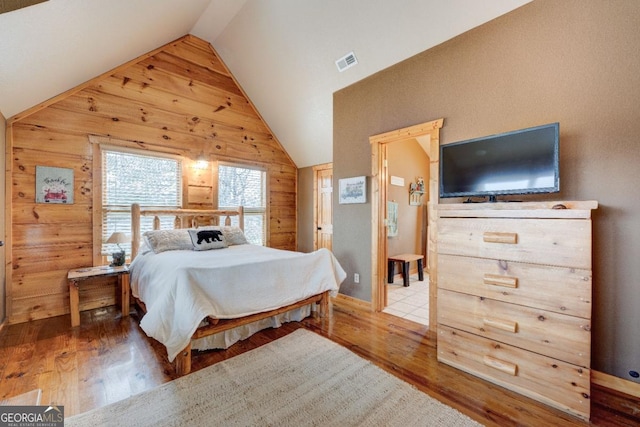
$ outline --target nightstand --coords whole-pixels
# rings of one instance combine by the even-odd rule
[[[130,301],[130,295],[129,272],[127,264],[119,267],[104,266],[90,267],[70,270],[68,274],[68,279],[70,298],[70,305],[71,323],[72,327],[79,326],[80,322],[79,297],[79,287],[82,282],[96,277],[117,276],[121,297],[121,308],[123,317],[129,315]]]

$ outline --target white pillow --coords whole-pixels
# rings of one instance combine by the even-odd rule
[[[234,226],[225,226],[221,228],[228,245],[237,245],[248,244],[246,237],[240,227]]]
[[[188,231],[191,241],[194,250],[200,251],[205,250],[225,248],[228,247],[223,234],[221,230],[200,228],[198,229],[189,229]]]
[[[146,231],[143,235],[147,245],[156,253],[172,250],[193,250],[193,245],[187,229],[172,229],[170,230],[160,230]]]

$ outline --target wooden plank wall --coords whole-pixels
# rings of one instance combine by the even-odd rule
[[[272,247],[296,250],[296,212],[297,168],[261,118],[209,44],[191,35],[186,36],[14,117],[8,121],[7,181],[11,183],[7,197],[8,237],[7,260],[7,316],[11,324],[68,313],[69,307],[66,274],[69,269],[105,263],[103,259],[93,259],[93,148],[87,136],[95,135],[128,141],[127,145],[146,150],[179,153],[187,159],[188,180],[186,200],[189,207],[211,207],[214,203],[214,182],[212,176],[217,160],[262,166],[267,169],[268,213],[268,229],[267,244]],[[75,181],[74,205],[47,205],[35,203],[35,165],[73,168]],[[115,289],[100,283],[81,294],[82,309],[115,304]],[[209,169],[201,171],[189,167],[201,152],[211,160]]]

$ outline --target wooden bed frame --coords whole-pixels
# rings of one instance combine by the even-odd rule
[[[145,216],[154,216],[153,230],[160,229],[160,216],[175,216],[174,228],[187,228],[205,224],[218,225],[223,216],[225,226],[231,225],[231,217],[237,216],[239,220],[239,227],[244,230],[244,215],[242,205],[234,210],[173,209],[172,210],[142,209],[139,204],[133,204],[131,209],[132,215],[132,262],[137,254],[141,239],[140,226],[140,217]],[[208,317],[208,324],[197,329],[193,335],[191,340],[201,338],[241,326],[314,303],[319,303],[319,317],[328,316],[329,304],[329,292],[326,291],[289,305],[272,310],[234,319],[219,319]],[[175,358],[175,368],[178,375],[188,374],[191,370],[191,342]],[[146,308],[143,302],[136,298],[136,303],[146,314]]]

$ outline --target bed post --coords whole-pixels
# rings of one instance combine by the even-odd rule
[[[131,213],[131,229],[132,237],[131,258],[131,262],[136,257],[140,244],[140,205],[136,203],[132,204]]]
[[[325,317],[329,317],[329,291],[322,292],[322,296],[320,301],[319,314],[321,318]]]
[[[175,357],[175,368],[177,376],[182,376],[190,373],[191,369],[191,342]]]

